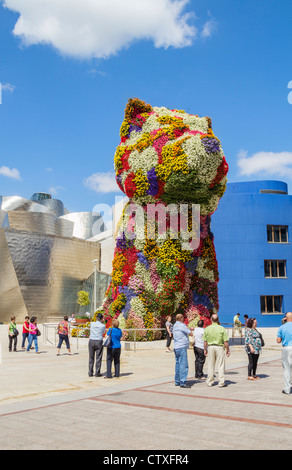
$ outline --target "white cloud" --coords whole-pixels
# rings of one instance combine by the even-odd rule
[[[49,193],[50,193],[54,196],[55,196],[60,193],[60,192],[65,190],[66,189],[62,186],[57,186],[53,187],[50,187],[49,189]]]
[[[14,28],[13,33],[22,39],[23,43],[27,45],[40,44],[50,44],[63,54],[83,58],[104,58],[116,53],[123,48],[128,47],[135,41],[143,39],[152,40],[156,48],[172,46],[178,48],[191,45],[197,34],[198,30],[194,25],[190,24],[190,20],[195,18],[195,14],[184,12],[189,0],[41,0],[3,0],[4,6],[20,14]]]
[[[215,32],[216,28],[216,23],[214,19],[209,19],[205,24],[201,33],[201,35],[203,38],[207,38],[209,37]]]
[[[282,151],[284,152],[266,152],[264,151],[258,152],[248,157],[246,150],[241,150],[238,155],[238,165],[240,170],[240,174],[246,176],[256,175],[288,177],[292,178],[292,152]]]
[[[1,84],[1,86],[2,90],[6,90],[10,92],[13,92],[15,90],[15,86],[9,83],[4,83],[6,84]]]
[[[120,192],[120,190],[116,182],[115,175],[115,173],[111,172],[105,172],[107,173],[99,172],[101,173],[96,173],[90,176],[84,180],[84,185],[90,189],[98,193],[107,193]]]
[[[13,179],[20,180],[21,180],[21,178],[19,170],[15,168],[11,169],[10,168],[6,166],[2,166],[1,168],[0,166],[0,175],[2,175]]]

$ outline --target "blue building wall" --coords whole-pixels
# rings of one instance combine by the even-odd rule
[[[292,311],[292,251],[291,247],[292,233],[292,196],[288,195],[287,184],[279,181],[256,181],[252,182],[229,183],[217,210],[212,217],[212,229],[216,251],[220,278],[218,286],[220,307],[219,312],[220,322],[231,323],[235,314],[240,313],[240,321],[244,321],[243,315],[253,316],[257,318],[258,326],[280,326],[282,318],[287,311]],[[260,296],[274,296],[283,295],[282,314],[261,314]],[[265,278],[264,260],[286,260],[286,278]],[[288,226],[288,243],[268,243],[267,238],[267,225],[281,225]],[[261,193],[261,191],[272,191],[269,193]]]

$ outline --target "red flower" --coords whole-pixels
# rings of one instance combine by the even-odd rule
[[[134,179],[135,179],[135,175],[132,171],[127,177],[124,184],[125,188],[125,192],[128,197],[131,198],[133,197],[136,191],[136,185]]]

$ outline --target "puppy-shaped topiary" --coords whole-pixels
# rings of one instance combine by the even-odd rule
[[[108,289],[103,304],[97,311],[104,314],[106,319],[118,318],[121,327],[144,328],[157,328],[164,324],[166,316],[183,313],[188,324],[192,325],[196,319],[201,318],[208,324],[210,315],[218,311],[218,271],[216,257],[210,225],[211,215],[216,209],[226,187],[228,167],[218,138],[213,134],[211,119],[188,114],[184,111],[170,110],[164,107],[153,107],[138,99],[130,99],[125,110],[125,118],[120,131],[121,141],[116,151],[114,160],[117,184],[129,199],[120,222],[116,236],[116,246],[113,263],[112,281]],[[153,333],[148,333],[142,337],[153,338]]]

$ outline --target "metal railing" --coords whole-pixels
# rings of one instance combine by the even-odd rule
[[[164,328],[143,328],[137,329],[131,328],[133,329],[122,329],[122,332],[128,333],[127,338],[123,340],[125,344],[125,349],[127,349],[126,345],[129,343],[133,344],[135,353],[137,349],[136,344],[141,342],[141,336],[149,337],[152,331],[153,336],[155,336],[155,332],[162,332],[167,330]],[[56,347],[57,345],[57,338],[58,334],[57,329],[58,323],[43,323],[43,341],[44,343],[48,342]],[[90,327],[85,327],[76,325],[71,325],[70,330],[71,334],[73,329],[78,331],[75,335],[69,339],[76,338],[76,344],[77,350],[79,347],[79,339],[89,339],[89,334],[82,336],[80,334],[81,330],[83,332],[90,331]],[[221,324],[227,331],[230,340],[236,339],[236,331],[240,328],[235,326],[232,324]],[[242,326],[239,332],[240,344],[243,344],[244,338],[244,326]],[[49,335],[49,329],[54,330],[53,335]],[[108,330],[106,328],[106,333]],[[165,339],[164,337],[161,339]]]
[[[134,351],[136,352],[137,348],[136,343],[141,341],[138,336],[145,335],[146,338],[152,331],[154,336],[156,332],[165,331],[165,328],[142,328],[140,329],[122,329],[123,334],[125,331],[131,337],[124,340],[122,340],[126,343],[130,342],[134,344]],[[52,345],[57,346],[57,339],[58,333],[57,331],[58,323],[42,323],[43,331],[43,335],[42,335],[44,343],[49,343]],[[83,332],[90,331],[90,327],[86,327],[74,325],[70,327],[69,331],[72,335],[72,330],[77,330],[76,334],[69,339],[76,338],[76,342],[77,350],[79,347],[79,339],[89,339],[89,335],[80,335],[81,330]],[[53,334],[49,335],[49,330],[53,330]],[[104,331],[107,332],[108,328]]]

